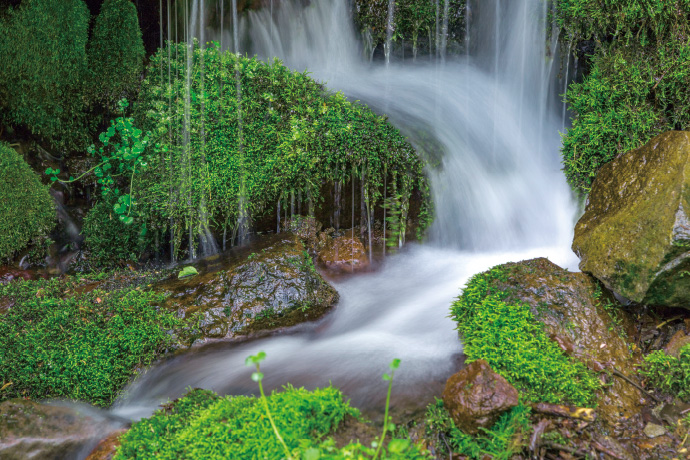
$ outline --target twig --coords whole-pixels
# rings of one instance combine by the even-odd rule
[[[602,445],[602,444],[595,440],[593,440],[593,444],[592,444],[595,449],[607,455],[608,455],[617,460],[627,460],[627,458],[626,457],[622,457],[608,448]]]
[[[620,378],[625,381],[639,390],[644,394],[652,398],[657,402],[662,402],[662,400],[653,394],[649,392],[641,386],[623,374],[615,368],[612,368],[612,375],[616,376]]]
[[[585,421],[586,422],[592,422],[596,420],[597,416],[593,409],[587,408],[572,407],[545,403],[538,403],[531,406],[534,411],[539,413]]]
[[[659,329],[665,325],[672,322],[683,318],[683,316],[679,315],[675,317],[674,317],[663,322],[656,326],[656,329]]]
[[[566,452],[583,457],[585,457],[589,454],[587,452],[577,449],[577,448],[564,445],[550,441],[543,441],[542,446],[552,450],[557,450]]]
[[[452,460],[453,452],[453,451],[449,445],[444,434],[442,432],[440,433],[439,433],[441,438],[446,446],[449,456],[449,460]]]

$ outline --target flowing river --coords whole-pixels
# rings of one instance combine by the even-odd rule
[[[386,395],[381,377],[394,357],[403,361],[394,382],[395,400],[421,403],[438,394],[446,378],[457,369],[463,349],[448,313],[450,304],[470,276],[499,263],[543,256],[562,266],[574,269],[577,261],[569,249],[576,210],[560,167],[559,130],[563,125],[562,105],[558,100],[558,58],[553,56],[555,31],[547,24],[547,2],[540,0],[481,0],[471,4],[470,52],[462,56],[418,57],[416,61],[370,62],[356,36],[346,0],[315,0],[305,8],[299,1],[274,1],[270,6],[241,18],[235,35],[231,23],[206,25],[205,36],[262,58],[279,57],[294,70],[308,69],[313,77],[386,115],[415,143],[423,142],[419,132],[435,140],[437,163],[429,167],[436,217],[426,243],[408,245],[401,253],[388,257],[378,271],[333,282],[342,299],[333,312],[321,321],[292,333],[239,344],[217,344],[155,364],[126,390],[111,411],[114,415],[134,419],[150,415],[160,403],[181,396],[189,386],[207,388],[225,394],[245,394],[257,391],[243,360],[262,349],[268,354],[262,369],[268,389],[278,388],[287,383],[312,388],[332,383],[340,388],[360,407],[377,407]]]

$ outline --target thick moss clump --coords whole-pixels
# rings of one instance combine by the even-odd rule
[[[101,406],[109,406],[120,390],[135,373],[136,368],[150,364],[160,353],[176,345],[175,340],[167,331],[181,329],[186,323],[173,314],[158,310],[151,303],[162,300],[162,296],[136,287],[98,286],[95,279],[67,277],[62,279],[14,282],[0,287],[0,312],[5,311],[0,320],[0,384],[4,388],[0,395],[0,400],[18,397],[29,397],[34,399],[63,398],[82,400]]]
[[[0,143],[0,261],[11,257],[24,248],[30,243],[47,234],[55,224],[56,213],[53,201],[46,187],[42,185],[38,177],[18,153],[11,148],[4,144]]]
[[[122,442],[115,459],[120,460],[132,458],[154,458],[167,459],[190,458],[218,459],[283,458],[284,452],[266,416],[264,404],[258,398],[242,396],[219,397],[208,391],[195,390],[166,409],[159,411],[150,418],[138,422],[121,438]],[[346,416],[358,416],[358,411],[350,406],[340,391],[332,387],[311,391],[287,386],[283,391],[274,393],[266,399],[278,430],[289,448],[294,449],[317,441],[334,431]]]
[[[81,0],[24,0],[17,9],[12,9],[0,19],[0,63],[0,119],[4,124],[25,126],[34,134],[58,148],[72,148],[83,145],[88,132],[83,94],[87,68],[86,46],[88,37],[90,15],[86,4]]]
[[[686,130],[690,128],[690,44],[687,39],[690,29],[690,4],[686,1],[669,1],[659,0],[602,2],[594,0],[559,0],[557,18],[564,31],[561,35],[570,43],[595,47],[587,65],[591,70],[582,82],[570,85],[565,98],[575,115],[572,126],[564,137],[562,151],[566,176],[573,187],[583,193],[588,193],[596,173],[601,166],[623,152],[640,147],[656,135],[669,130]]]
[[[276,60],[271,64],[221,51],[213,43],[205,48],[171,44],[153,56],[135,111],[135,117],[145,131],[151,131],[151,147],[130,192],[138,218],[146,222],[149,231],[160,231],[163,239],[172,234],[176,248],[195,246],[205,227],[217,235],[240,235],[251,222],[267,215],[272,219],[279,200],[283,210],[301,196],[311,215],[336,183],[345,191],[356,180],[365,209],[361,214],[371,216],[386,203],[389,213],[401,222],[397,227],[404,235],[412,193],[417,190],[422,198],[421,215],[428,216],[428,189],[422,163],[414,149],[390,123],[361,104],[349,102],[342,94],[332,94],[305,73],[293,72]],[[160,66],[172,69],[172,80],[165,71],[161,82]],[[187,93],[187,78],[192,85]],[[120,191],[131,185],[123,183]]]
[[[507,302],[505,292],[496,289],[494,282],[507,280],[507,275],[501,265],[486,272],[476,275],[469,280],[462,294],[451,306],[451,313],[463,340],[465,354],[470,361],[485,359],[493,369],[521,391],[526,399],[537,402],[560,403],[570,403],[578,405],[593,404],[595,391],[601,388],[598,379],[581,363],[566,356],[559,346],[546,335],[543,325],[535,318],[528,304],[520,302]]]
[[[123,97],[130,97],[136,92],[143,70],[143,62],[145,54],[141,31],[139,27],[136,6],[129,0],[105,0],[95,21],[91,38],[88,44],[88,56],[92,82],[90,89],[93,93],[91,97],[94,101],[98,101],[107,108],[112,106]]]

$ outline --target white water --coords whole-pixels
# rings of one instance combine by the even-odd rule
[[[421,130],[442,146],[440,166],[429,170],[436,213],[429,242],[387,259],[381,271],[335,283],[342,300],[324,321],[292,335],[284,335],[238,345],[225,344],[169,360],[153,367],[133,384],[112,410],[118,415],[135,418],[149,415],[162,401],[182,395],[187,387],[207,387],[228,395],[256,391],[243,359],[263,349],[269,355],[262,368],[268,388],[276,388],[288,382],[312,388],[332,382],[343,389],[355,404],[377,404],[386,389],[380,377],[393,357],[403,360],[393,388],[397,395],[412,395],[420,401],[432,394],[458,364],[453,358],[461,353],[461,345],[448,314],[449,304],[469,277],[496,264],[544,255],[564,267],[575,268],[576,260],[569,248],[575,211],[560,168],[558,130],[562,122],[558,105],[549,103],[553,72],[550,60],[545,58],[545,13],[542,0],[502,1],[499,21],[495,14],[497,0],[472,3],[472,54],[453,58],[409,66],[391,62],[389,66],[368,63],[353,30],[345,0],[319,0],[304,10],[286,1],[244,17],[236,34],[228,23],[222,26],[222,43],[268,59],[273,52],[294,70],[308,69],[327,85],[384,113],[416,142]],[[215,28],[206,34],[221,41]]]

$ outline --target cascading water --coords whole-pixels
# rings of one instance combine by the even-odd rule
[[[575,258],[568,248],[575,211],[558,162],[560,107],[550,103],[552,87],[546,54],[546,17],[541,0],[502,1],[499,22],[494,16],[498,0],[472,2],[472,54],[460,57],[447,56],[443,67],[432,63],[380,67],[365,60],[351,24],[347,0],[322,0],[304,8],[299,1],[284,1],[273,8],[249,12],[234,29],[235,39],[225,36],[222,41],[268,60],[274,53],[293,69],[309,69],[318,80],[383,112],[423,151],[432,149],[440,164],[428,167],[436,213],[428,244],[411,246],[386,261],[378,272],[334,282],[342,298],[335,311],[319,324],[305,325],[298,332],[240,344],[221,344],[159,363],[138,379],[112,409],[119,415],[134,418],[149,415],[162,401],[182,395],[187,387],[206,387],[229,395],[256,391],[243,359],[263,349],[269,356],[262,368],[268,388],[276,388],[288,382],[312,388],[334,382],[358,405],[377,405],[386,391],[379,378],[393,357],[403,360],[393,389],[396,396],[412,395],[417,402],[439,392],[439,386],[458,365],[451,359],[463,350],[448,314],[449,305],[469,276],[498,263],[545,255],[561,265],[573,267]],[[208,31],[209,35],[228,35],[226,24]],[[434,139],[434,143],[425,142],[419,131]]]

